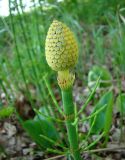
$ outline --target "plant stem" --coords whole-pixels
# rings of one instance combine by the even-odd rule
[[[72,93],[72,88],[70,88],[66,90],[61,90],[62,92],[62,96],[64,111],[65,115],[66,125],[68,136],[69,141],[70,145],[70,149],[72,154],[74,158],[74,160],[81,160],[80,152],[79,151],[78,138],[76,128],[77,127],[71,124],[74,122],[75,115],[74,117],[74,107]]]

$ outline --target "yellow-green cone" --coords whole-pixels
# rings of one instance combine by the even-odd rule
[[[77,61],[78,57],[78,48],[77,43],[74,36],[73,32],[64,24],[63,23],[56,20],[54,20],[50,27],[48,32],[47,35],[45,47],[46,59],[48,63],[48,64],[52,69],[56,71],[60,71],[67,70],[74,67]]]

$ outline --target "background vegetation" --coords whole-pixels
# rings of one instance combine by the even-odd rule
[[[19,98],[23,95],[29,103],[31,108],[44,108],[49,115],[54,116],[58,118],[60,116],[57,111],[59,107],[58,104],[62,105],[59,97],[60,92],[56,80],[55,72],[51,71],[46,62],[45,57],[45,40],[48,28],[54,19],[57,19],[63,22],[69,26],[75,34],[79,47],[79,60],[75,69],[76,73],[76,85],[74,88],[75,97],[76,101],[78,96],[77,88],[80,87],[82,91],[79,98],[78,108],[82,107],[81,99],[85,100],[93,88],[93,86],[100,75],[101,75],[101,81],[99,84],[97,94],[92,100],[92,105],[95,106],[94,113],[98,107],[106,104],[102,102],[98,102],[106,93],[110,100],[106,103],[110,104],[114,102],[113,106],[117,106],[116,110],[120,112],[121,118],[120,125],[122,137],[123,120],[122,121],[125,110],[125,101],[124,94],[125,90],[124,86],[125,74],[125,35],[125,0],[65,0],[61,1],[53,0],[46,0],[48,1],[40,0],[37,1],[33,0],[31,2],[31,10],[27,12],[25,11],[25,7],[22,0],[17,1],[15,0],[9,0],[10,15],[7,17],[0,17],[0,85],[0,90],[1,96],[4,91],[6,98],[6,103],[1,99],[0,105],[1,109],[6,106],[7,107],[15,106],[23,118],[23,120],[32,118],[32,114],[24,114],[24,108],[20,108],[18,104]],[[98,121],[100,121],[100,117],[98,117],[96,125],[91,131],[92,133],[99,132],[102,128],[99,127]],[[59,131],[63,127],[57,123]],[[109,92],[113,90],[113,95]],[[9,113],[13,112],[11,109]],[[103,114],[101,118],[102,121]]]

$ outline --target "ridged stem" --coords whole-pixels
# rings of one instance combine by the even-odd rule
[[[66,90],[61,90],[62,94],[63,106],[65,115],[66,125],[68,137],[70,146],[70,150],[73,156],[74,160],[82,160],[80,155],[78,142],[78,138],[76,128],[74,125],[71,124],[74,122],[75,115],[74,117],[74,107],[72,93],[72,88],[70,88]]]

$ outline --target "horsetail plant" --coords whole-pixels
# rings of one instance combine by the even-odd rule
[[[75,79],[75,75],[71,72],[72,68],[76,65],[78,57],[78,46],[74,36],[72,32],[66,25],[61,22],[54,20],[49,29],[46,39],[45,49],[46,59],[49,66],[54,70],[58,72],[58,76],[57,78],[59,87],[60,87],[62,94],[63,107],[64,111],[66,125],[69,143],[70,145],[70,152],[73,156],[75,160],[81,160],[80,151],[79,153],[78,135],[76,127],[73,123],[75,120],[75,111],[73,102],[72,91],[73,83]]]

